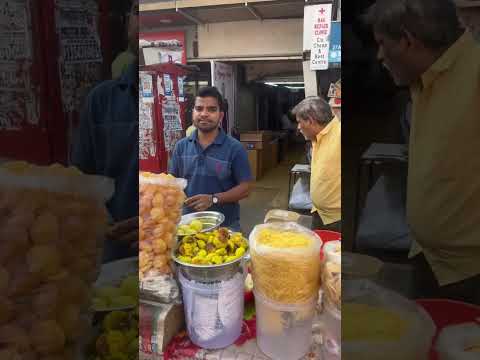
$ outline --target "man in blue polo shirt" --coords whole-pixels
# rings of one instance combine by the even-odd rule
[[[193,112],[193,123],[197,129],[189,136],[179,141],[176,145],[171,159],[169,171],[174,176],[188,179],[188,184],[185,191],[188,198],[185,202],[184,213],[203,211],[218,211],[225,215],[224,225],[235,231],[240,231],[240,207],[238,201],[249,196],[250,188],[250,183],[252,179],[247,153],[240,142],[225,133],[220,127],[224,116],[222,96],[215,87],[205,87],[200,89],[195,101]]]
[[[71,164],[88,174],[102,175],[114,179],[115,183],[115,193],[107,204],[113,225],[110,229],[105,242],[103,257],[104,262],[138,255],[138,179],[139,165],[138,158],[139,154],[138,135],[138,58],[126,70],[120,78],[103,82],[94,88],[87,97],[76,134],[72,145],[71,158]],[[138,0],[133,0],[129,20],[129,39],[130,47],[138,56]]]

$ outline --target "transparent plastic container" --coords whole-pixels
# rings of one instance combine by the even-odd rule
[[[336,307],[332,305],[327,302],[324,302],[323,310],[320,316],[320,321],[322,325],[322,332],[324,336],[324,360],[341,360],[341,313]]]
[[[337,251],[337,250],[341,250],[341,241],[337,240],[336,240],[325,243],[323,247],[323,252],[325,255],[325,261],[332,261],[336,263],[341,263],[341,251]]]
[[[187,331],[192,342],[198,346],[207,349],[218,349],[226,347],[232,344],[237,340],[241,333],[244,311],[244,284],[246,276],[245,272],[238,272],[234,277],[229,280],[212,283],[204,283],[193,280],[188,280],[179,270],[178,275],[182,289],[186,323]]]
[[[302,304],[288,305],[280,304],[268,299],[257,290],[254,289],[256,311],[257,343],[263,353],[273,359],[278,360],[296,360],[301,358],[309,352],[312,342],[312,327],[317,299],[316,297],[307,302]]]
[[[418,304],[392,291],[379,286],[368,280],[349,280],[342,283],[342,312],[343,316],[342,327],[342,360],[425,360],[429,358],[430,349],[436,330],[436,326],[426,311]],[[375,329],[375,333],[368,335],[370,329]],[[352,307],[357,307],[357,311],[351,312]]]
[[[381,273],[384,263],[377,258],[357,253],[346,252],[342,252],[341,256],[342,264],[342,278],[345,280],[369,280],[375,282],[381,280]]]
[[[438,353],[438,360],[478,360],[480,356],[479,342],[480,338],[480,325],[476,322],[470,322],[466,323],[462,323],[445,327],[440,333],[435,347]]]
[[[26,345],[17,358],[37,359],[48,353],[54,353],[63,359],[74,359],[73,352],[85,350],[83,339],[92,332],[91,291],[98,273],[104,239],[108,229],[108,214],[105,204],[114,193],[114,180],[105,177],[83,174],[78,169],[55,164],[48,166],[39,166],[21,161],[3,162],[0,167],[0,262],[0,344],[10,346],[12,333]],[[16,359],[15,351],[6,353],[0,348],[0,359]]]
[[[159,275],[171,273],[171,251],[176,243],[176,229],[177,225],[181,219],[182,207],[186,197],[183,191],[187,185],[186,179],[176,178],[163,174],[155,174],[147,172],[139,172],[139,277],[141,280]]]
[[[322,241],[313,231],[295,223],[288,222],[284,223],[272,223],[256,225],[249,236],[253,280],[257,290],[276,303],[288,305],[309,302],[313,297],[317,297],[320,284],[320,269],[321,265],[320,252],[322,245]]]

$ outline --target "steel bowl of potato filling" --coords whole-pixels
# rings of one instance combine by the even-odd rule
[[[185,278],[205,283],[209,283],[230,280],[237,272],[246,273],[246,264],[250,257],[249,253],[248,240],[240,233],[233,232],[226,228],[222,227],[210,232],[202,233],[198,233],[194,235],[179,236],[178,241],[172,252],[172,256],[177,268]]]

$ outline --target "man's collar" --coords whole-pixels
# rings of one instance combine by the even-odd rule
[[[118,84],[121,86],[126,87],[136,87],[136,86],[138,82],[138,65],[135,61],[134,63],[130,64],[123,74],[122,75],[118,80]]]
[[[219,132],[213,143],[217,145],[222,145],[224,142],[226,138],[226,134],[222,128],[219,128]]]
[[[338,121],[338,119],[335,115],[334,117],[321,131],[317,134],[316,139],[318,141],[324,136],[329,133],[329,131],[333,128],[335,121]]]
[[[473,45],[474,41],[472,36],[470,32],[465,32],[460,38],[437,59],[426,72],[422,74],[421,79],[421,86],[424,88],[429,87],[434,82],[438,75],[448,70],[457,60],[464,52],[469,51],[469,48]]]

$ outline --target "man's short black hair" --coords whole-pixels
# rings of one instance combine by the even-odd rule
[[[205,87],[200,88],[198,92],[196,97],[202,97],[200,98],[211,97],[216,98],[218,102],[219,108],[220,111],[224,111],[224,103],[223,98],[221,94],[216,87],[209,86],[205,86]]]

